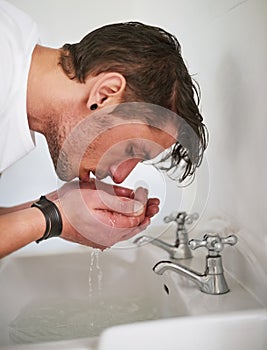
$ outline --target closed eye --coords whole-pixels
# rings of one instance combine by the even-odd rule
[[[136,158],[138,158],[142,160],[142,162],[151,159],[151,154],[150,156],[149,152],[146,152],[145,149],[140,149],[140,147],[135,148],[135,145],[131,143],[127,146],[126,151],[127,157]]]
[[[126,149],[126,155],[132,158],[136,156],[135,155],[134,148],[132,144],[129,144]]]

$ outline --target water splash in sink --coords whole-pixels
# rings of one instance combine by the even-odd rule
[[[157,319],[162,317],[160,310],[150,301],[149,297],[137,298],[128,300],[127,296],[123,299],[115,300],[107,302],[98,298],[93,303],[90,297],[88,300],[83,300],[63,298],[54,298],[38,300],[32,302],[22,309],[18,316],[13,320],[9,326],[9,334],[11,339],[16,343],[30,343],[62,340],[86,337],[94,337],[99,335],[102,330],[110,326],[145,320],[150,320]]]
[[[155,275],[147,262],[141,259],[137,260],[140,265],[138,267],[137,262],[131,263],[112,256],[108,256],[97,250],[93,250],[90,254],[90,260],[88,268],[88,254],[69,255],[60,261],[58,256],[49,260],[54,268],[49,270],[50,276],[54,273],[53,282],[48,289],[43,279],[36,281],[36,277],[32,285],[39,288],[31,299],[20,308],[8,324],[8,331],[10,339],[16,343],[31,343],[99,336],[102,331],[111,326],[141,321],[152,320],[186,314],[185,307],[177,301],[176,293],[168,295]],[[29,271],[30,266],[24,270]],[[40,275],[30,274],[36,276]]]

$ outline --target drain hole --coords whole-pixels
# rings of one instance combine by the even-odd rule
[[[169,295],[169,289],[167,285],[165,284],[164,283],[164,288],[165,292]]]

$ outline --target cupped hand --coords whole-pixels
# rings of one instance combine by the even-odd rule
[[[156,198],[147,198],[147,189],[139,188],[135,191],[124,187],[110,185],[100,181],[92,180],[87,183],[76,181],[63,185],[58,191],[57,195],[54,193],[49,195],[51,199],[57,198],[55,201],[61,213],[63,221],[63,231],[61,237],[70,241],[103,249],[111,246],[120,241],[128,239],[141,232],[150,224],[150,220],[159,210],[159,200]]]

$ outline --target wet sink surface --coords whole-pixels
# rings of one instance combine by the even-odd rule
[[[90,248],[71,246],[64,250],[57,248],[53,251],[49,243],[24,254],[19,253],[2,260],[0,264],[0,297],[1,302],[0,325],[0,348],[5,350],[66,349],[86,350],[133,349],[149,349],[176,348],[178,343],[180,348],[190,350],[226,349],[230,350],[238,348],[237,344],[244,344],[242,350],[265,350],[267,345],[266,334],[266,310],[261,302],[257,299],[233,277],[226,272],[226,276],[231,292],[224,295],[214,296],[201,293],[192,282],[172,272],[167,272],[162,276],[156,275],[152,269],[156,262],[167,259],[166,253],[151,245],[127,249],[112,249],[97,253]],[[182,263],[199,272],[204,272],[203,254]],[[205,338],[211,338],[211,342],[206,343]],[[219,338],[221,347],[216,343]],[[257,345],[251,346],[257,339]],[[234,264],[237,269],[238,260]]]
[[[0,328],[0,345],[5,345],[54,341],[87,337],[95,337],[108,327],[128,323],[188,315],[187,309],[181,299],[179,300],[175,287],[170,280],[167,287],[151,270],[157,259],[149,254],[149,249],[137,249],[116,250],[116,249],[103,252],[98,252],[88,249],[71,253],[56,254],[36,256],[18,256],[5,260],[0,269],[1,283],[0,297],[1,303]]]

